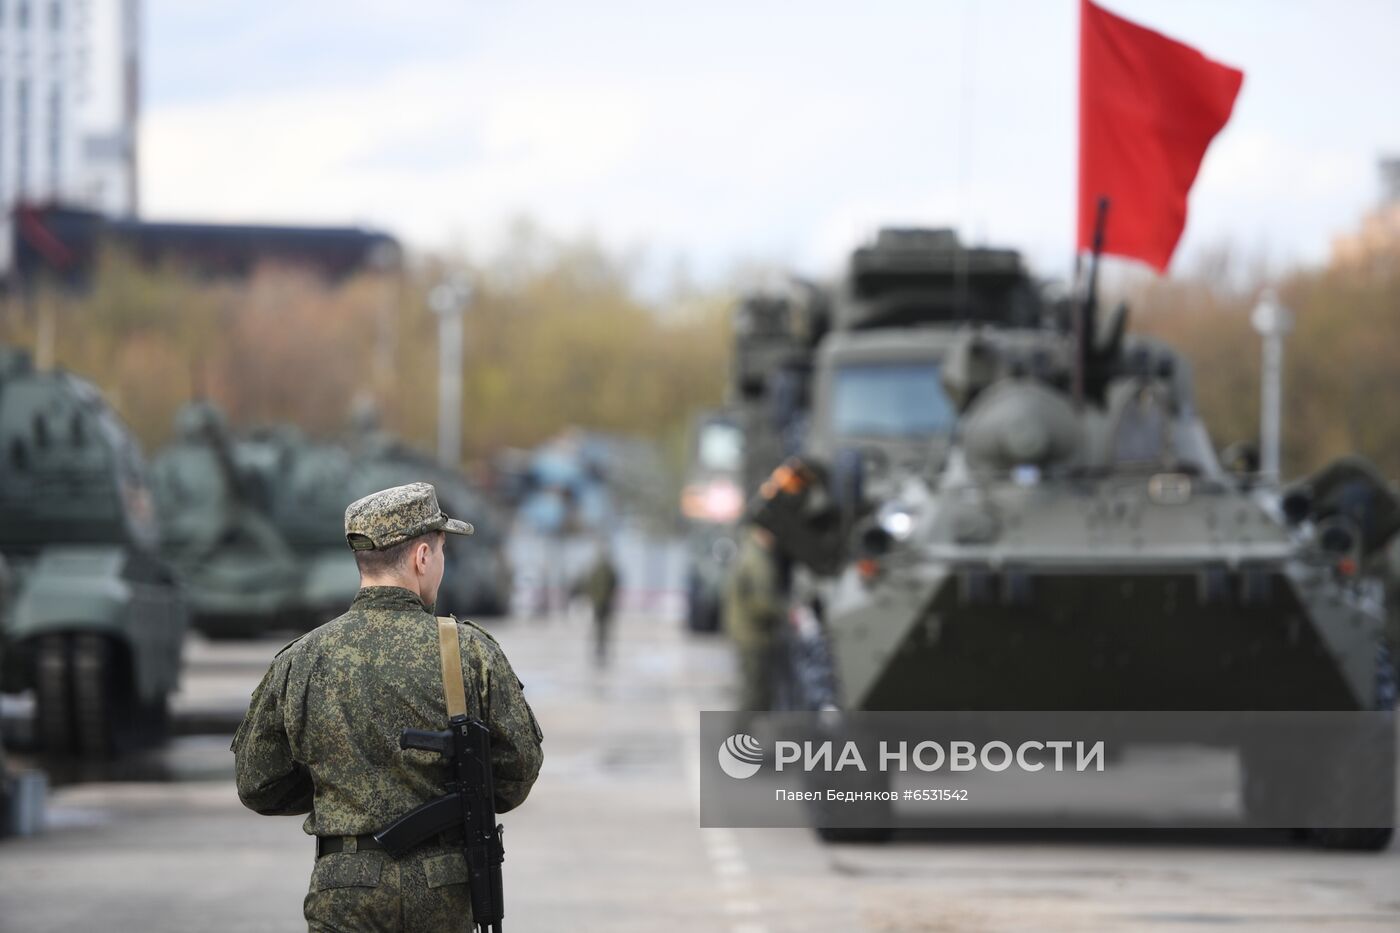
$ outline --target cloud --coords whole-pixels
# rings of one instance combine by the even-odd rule
[[[144,207],[153,216],[316,223],[373,223],[427,249],[461,242],[489,250],[522,213],[562,233],[591,232],[613,247],[644,247],[663,263],[684,254],[699,275],[720,273],[744,257],[799,264],[808,274],[830,270],[860,236],[885,223],[957,223],[967,238],[1019,246],[1050,273],[1068,266],[1074,206],[1074,27],[1072,5],[1010,2],[882,3],[856,17],[843,5],[814,0],[800,17],[778,2],[658,8],[641,4],[465,6],[443,0],[400,12],[368,3],[283,5],[271,20],[224,0],[185,7],[158,0],[151,55],[160,76],[141,130]],[[1159,10],[1159,27],[1218,51],[1251,74],[1236,117],[1209,153],[1194,197],[1183,250],[1221,238],[1265,240],[1299,256],[1321,257],[1333,233],[1353,222],[1372,196],[1371,173],[1387,89],[1400,80],[1394,57],[1347,93],[1317,92],[1352,39],[1362,43],[1376,24],[1328,19],[1339,35],[1302,71],[1288,42],[1256,35],[1261,4],[1217,17],[1189,5]]]

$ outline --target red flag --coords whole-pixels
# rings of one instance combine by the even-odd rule
[[[1208,145],[1228,120],[1244,77],[1240,70],[1210,60],[1196,50],[1108,12],[1086,0],[1081,0],[1078,249],[1091,249],[1097,202],[1102,195],[1111,199],[1103,251],[1139,259],[1164,273],[1185,225],[1188,195]]]

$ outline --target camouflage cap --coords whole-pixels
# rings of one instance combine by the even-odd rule
[[[439,506],[434,487],[425,481],[378,491],[353,502],[346,509],[344,523],[346,539],[352,550],[383,550],[428,532],[438,530],[453,534],[469,535],[473,533],[472,524],[446,517]]]

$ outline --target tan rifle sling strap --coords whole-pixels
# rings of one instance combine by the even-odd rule
[[[467,715],[466,696],[460,649],[458,623],[454,617],[437,617],[443,687],[449,719]]]

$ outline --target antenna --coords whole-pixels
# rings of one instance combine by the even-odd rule
[[[1089,270],[1084,299],[1078,308],[1075,317],[1075,331],[1076,345],[1074,375],[1074,399],[1076,407],[1082,406],[1085,396],[1088,366],[1092,358],[1097,327],[1096,320],[1098,274],[1103,246],[1109,202],[1108,196],[1100,195],[1097,202],[1096,214]]]
[[[954,286],[955,300],[960,316],[971,317],[974,307],[970,294],[969,271],[969,250],[973,236],[973,225],[969,178],[972,162],[973,139],[975,130],[974,87],[977,46],[977,8],[974,0],[965,0],[963,11],[963,20],[965,31],[960,57],[958,130],[957,135],[957,217],[959,241],[954,257]]]

